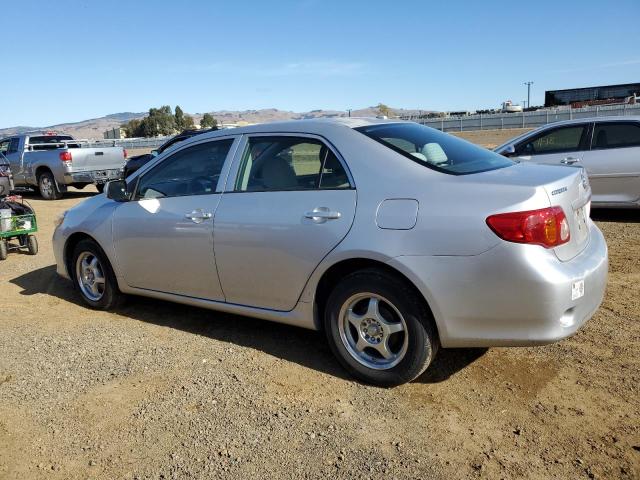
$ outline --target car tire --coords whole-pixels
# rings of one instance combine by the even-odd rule
[[[40,195],[46,200],[54,200],[62,198],[62,194],[58,187],[58,186],[52,173],[47,171],[41,173],[38,177],[38,186]]]
[[[5,239],[0,239],[0,260],[6,260],[8,256],[8,247],[7,243]]]
[[[105,184],[97,184],[95,185],[97,190],[100,194],[104,192],[105,186]]]
[[[439,343],[433,317],[428,307],[413,287],[401,278],[376,269],[369,269],[355,272],[345,277],[332,291],[326,303],[324,323],[325,331],[331,349],[341,364],[352,376],[361,381],[383,387],[393,387],[413,380],[426,370],[437,353]]]
[[[38,252],[38,243],[37,238],[33,235],[29,235],[27,241],[27,245],[29,254],[32,255],[36,255]]]
[[[118,308],[123,302],[125,297],[120,291],[117,284],[116,278],[108,259],[98,244],[92,240],[87,239],[79,242],[74,249],[69,270],[75,287],[79,292],[83,300],[89,307],[99,310],[112,310]]]

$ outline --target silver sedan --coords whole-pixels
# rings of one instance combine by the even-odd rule
[[[583,118],[549,124],[515,138],[496,148],[496,152],[522,161],[554,165],[560,165],[581,167],[585,169],[592,187],[594,206],[640,208],[640,116],[627,117],[607,117]]]
[[[60,217],[53,239],[58,273],[71,280],[88,306],[99,309],[115,309],[129,293],[325,331],[330,347],[343,366],[357,379],[383,386],[397,385],[415,379],[429,366],[439,347],[540,345],[568,337],[591,317],[602,301],[607,275],[607,246],[600,231],[589,218],[591,188],[582,170],[520,164],[452,136],[412,123],[359,119],[274,123],[203,134],[170,148],[124,181],[110,182],[105,194],[88,199]]]

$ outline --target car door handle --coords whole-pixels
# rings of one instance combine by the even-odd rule
[[[323,223],[329,220],[339,219],[341,217],[341,213],[336,211],[332,211],[326,207],[318,207],[304,214],[305,218],[310,219],[317,223]]]
[[[198,224],[203,222],[208,219],[212,218],[212,214],[208,212],[205,212],[201,209],[197,209],[195,210],[194,210],[190,213],[185,214],[185,218],[192,220],[194,223]]]
[[[575,157],[565,157],[564,159],[560,160],[560,163],[564,164],[571,165],[580,161],[580,159]]]

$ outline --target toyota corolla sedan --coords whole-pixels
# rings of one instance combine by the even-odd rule
[[[105,193],[84,201],[59,218],[53,239],[58,273],[72,281],[89,308],[115,309],[126,295],[139,295],[325,331],[331,349],[345,369],[359,380],[382,386],[393,386],[415,379],[430,365],[439,347],[478,347],[532,345],[554,342],[574,334],[594,313],[602,301],[607,275],[607,246],[600,231],[589,218],[591,188],[582,169],[516,163],[507,158],[444,133],[414,123],[364,119],[275,122],[200,135],[172,147],[125,180],[109,183]]]
[[[629,116],[627,117],[606,117],[586,118],[557,122],[549,124],[515,138],[496,148],[496,152],[520,161],[554,165],[569,166],[584,168],[589,178],[593,194],[593,206],[632,208],[640,208],[640,116]]]

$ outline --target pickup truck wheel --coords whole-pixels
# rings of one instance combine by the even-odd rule
[[[330,295],[326,304],[324,324],[327,337],[331,349],[344,368],[353,376],[361,381],[383,387],[397,386],[415,379],[429,366],[437,351],[439,343],[432,315],[422,300],[404,281],[386,273],[373,269],[369,269],[352,273],[339,282]]]
[[[105,186],[105,184],[95,184],[96,188],[99,193],[103,193]]]
[[[54,200],[62,198],[62,194],[58,188],[53,175],[51,172],[45,171],[39,175],[38,180],[38,184],[40,195],[46,200]]]
[[[71,267],[71,272],[74,284],[79,291],[83,300],[89,307],[99,310],[112,310],[121,305],[125,297],[118,288],[116,278],[108,259],[98,244],[91,240],[82,240],[76,246],[73,253]]]

